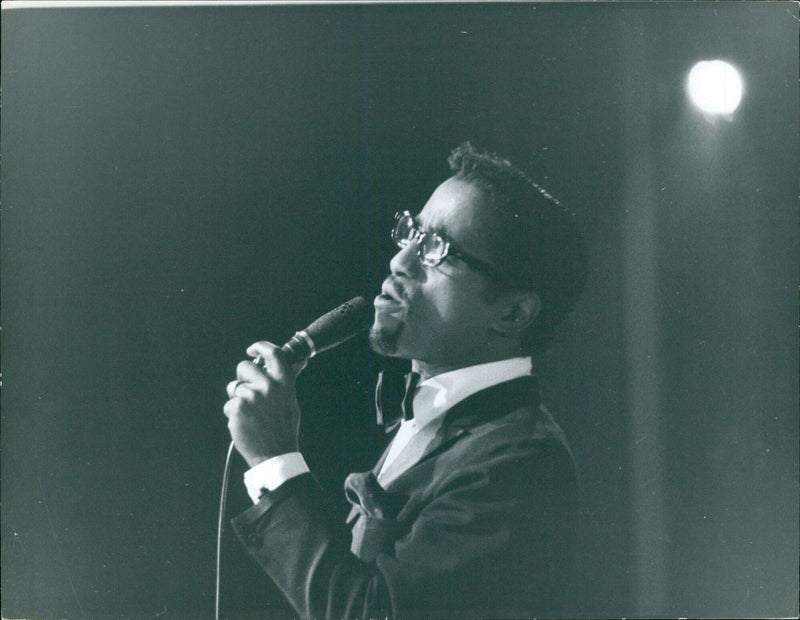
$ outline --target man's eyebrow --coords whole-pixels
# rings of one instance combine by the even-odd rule
[[[426,232],[434,232],[440,236],[447,241],[452,243],[451,239],[444,230],[440,227],[423,227],[421,223],[418,215],[412,218],[414,223],[421,231]]]

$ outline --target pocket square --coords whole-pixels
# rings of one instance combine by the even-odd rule
[[[364,562],[373,562],[379,553],[392,553],[394,542],[408,531],[406,523],[397,521],[396,517],[407,500],[407,496],[387,492],[382,488],[372,472],[350,474],[345,481],[345,495],[353,506],[355,521],[352,525],[352,533],[351,552]]]

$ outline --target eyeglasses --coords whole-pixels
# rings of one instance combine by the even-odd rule
[[[395,225],[391,235],[392,239],[399,248],[404,248],[413,241],[417,242],[417,254],[423,264],[430,267],[439,266],[449,255],[458,258],[471,267],[501,280],[506,280],[496,267],[458,249],[453,243],[437,233],[432,231],[426,232],[419,229],[409,211],[395,213]]]

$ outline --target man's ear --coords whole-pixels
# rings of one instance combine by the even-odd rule
[[[541,309],[541,301],[538,295],[532,291],[506,293],[501,300],[500,312],[493,325],[494,329],[504,335],[514,335],[525,331],[536,319]]]

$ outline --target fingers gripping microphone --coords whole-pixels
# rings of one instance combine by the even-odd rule
[[[370,324],[369,306],[363,297],[358,296],[352,299],[317,319],[306,328],[296,333],[282,348],[291,364],[296,364],[307,360],[319,353],[335,347],[366,330]],[[215,620],[219,620],[220,614],[221,553],[222,535],[231,459],[235,447],[232,441],[229,446],[224,469],[220,502],[217,535],[217,552],[215,602]]]
[[[319,353],[338,346],[367,329],[370,323],[369,306],[363,297],[358,296],[348,301],[320,317],[303,330],[299,331],[281,348],[288,356],[291,363],[295,364],[310,359]]]

